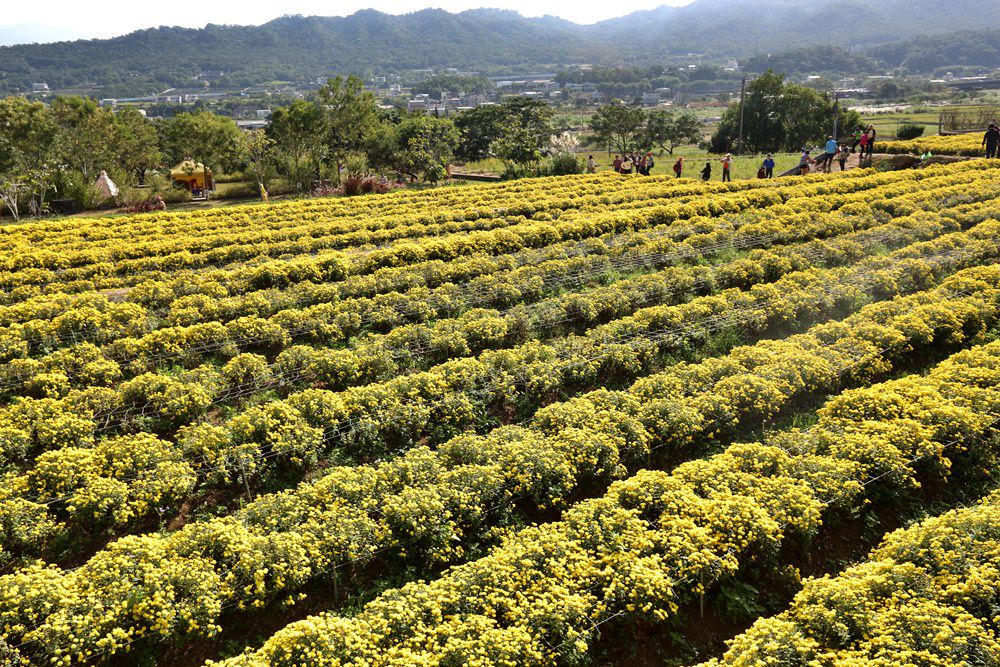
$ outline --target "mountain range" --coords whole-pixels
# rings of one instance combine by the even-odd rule
[[[0,92],[21,91],[42,80],[52,88],[87,87],[107,93],[148,92],[187,85],[202,72],[224,73],[220,85],[249,86],[278,80],[303,82],[337,73],[373,74],[411,69],[451,67],[488,73],[503,73],[526,67],[547,67],[580,63],[603,64],[660,64],[693,53],[715,61],[825,44],[858,50],[918,37],[993,26],[1000,22],[1000,2],[979,0],[881,0],[875,3],[858,0],[699,0],[682,7],[664,6],[589,25],[580,25],[554,17],[527,18],[508,10],[480,9],[454,13],[431,9],[398,16],[365,9],[346,17],[285,16],[259,26],[209,25],[201,29],[163,27],[141,30],[116,38],[0,47]]]

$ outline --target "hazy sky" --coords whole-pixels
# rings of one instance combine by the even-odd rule
[[[313,0],[288,0],[266,3],[253,0],[216,0],[182,3],[134,0],[105,0],[101,2],[74,0],[36,0],[25,2],[4,2],[5,7],[0,15],[0,25],[37,24],[67,29],[86,37],[107,37],[126,33],[138,29],[163,25],[179,25],[189,27],[203,27],[206,23],[229,24],[259,24],[284,14],[320,15],[324,16],[347,15],[366,7],[393,14],[407,13],[431,6],[455,12],[483,6],[513,9],[527,16],[551,14],[580,23],[589,23],[664,4],[679,5],[687,4],[691,0],[635,0],[624,5],[609,1],[549,0],[543,3],[526,0],[374,0],[348,0],[336,3]]]

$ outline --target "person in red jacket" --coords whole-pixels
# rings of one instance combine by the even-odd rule
[[[731,170],[733,159],[731,154],[727,153],[724,158],[721,159],[722,165],[722,181],[727,182],[731,181]]]

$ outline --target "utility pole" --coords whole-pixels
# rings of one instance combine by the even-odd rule
[[[839,103],[837,96],[835,88],[832,93],[833,103],[833,133],[832,135],[834,140],[838,140],[838,129],[839,109],[838,107]]]
[[[745,75],[741,81],[741,85],[739,109],[739,122],[738,145],[737,155],[742,155],[743,151],[744,117],[744,104],[746,81]]]

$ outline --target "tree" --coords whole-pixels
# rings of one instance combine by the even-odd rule
[[[505,116],[504,128],[508,129],[513,125],[520,128],[518,132],[523,134],[523,140],[531,144],[539,151],[545,150],[553,133],[552,120],[554,114],[552,109],[546,102],[523,97],[515,97],[505,102],[502,106]]]
[[[325,119],[323,111],[316,103],[302,100],[298,100],[286,107],[281,107],[274,110],[267,131],[268,136],[274,141],[274,150],[284,172],[300,191],[314,177],[319,177],[321,167],[326,155]]]
[[[794,151],[808,144],[821,141],[832,132],[834,121],[841,130],[859,126],[860,118],[857,113],[841,108],[831,96],[794,83],[785,83],[785,76],[769,71],[747,84],[743,113],[744,143],[742,150],[752,152]],[[719,152],[729,151],[735,146],[739,132],[739,105],[735,102],[727,108],[711,141],[712,151]]]
[[[156,128],[138,109],[126,106],[118,111],[114,116],[116,130],[115,163],[119,171],[131,183],[144,184],[147,173],[157,167],[162,159]]]
[[[51,113],[58,127],[55,144],[60,162],[70,171],[78,172],[86,185],[92,183],[101,169],[109,169],[113,166],[117,141],[117,130],[112,112],[100,107],[91,99],[74,96],[56,98],[51,104]]]
[[[173,164],[189,158],[196,163],[203,163],[207,168],[228,169],[236,167],[237,151],[242,132],[233,119],[205,111],[181,113],[165,122],[161,129],[162,145],[167,156]]]
[[[0,100],[0,197],[16,220],[19,216],[19,202],[26,197],[37,202],[37,211],[41,211],[45,204],[45,194],[51,186],[55,170],[55,141],[58,129],[50,110],[40,102],[33,102],[21,97],[8,97]]]
[[[369,166],[378,170],[393,169],[414,179],[421,178],[425,181],[435,183],[446,177],[448,164],[453,159],[455,150],[459,144],[459,133],[451,119],[427,116],[421,112],[400,116],[398,124],[393,124],[390,119],[385,120],[370,136],[366,146]]]
[[[508,115],[507,109],[502,105],[482,105],[458,114],[454,121],[456,127],[460,134],[460,141],[455,153],[459,160],[470,161],[482,160],[490,157],[490,146],[500,138],[504,129],[504,122]]]
[[[644,111],[638,107],[615,103],[600,106],[591,118],[590,125],[595,137],[600,143],[613,145],[619,153],[625,153],[637,145],[645,124],[646,116]]]
[[[20,207],[19,202],[22,196],[22,193],[28,190],[27,184],[23,182],[19,174],[8,172],[0,175],[0,201],[2,201],[15,221],[20,220]]]
[[[643,143],[648,146],[656,146],[672,155],[678,146],[699,143],[702,138],[702,123],[694,114],[684,113],[677,115],[670,110],[662,109],[648,112],[643,139]]]
[[[542,156],[542,148],[538,145],[537,138],[530,128],[525,127],[508,118],[502,127],[501,136],[490,145],[491,153],[500,159],[512,164],[523,167],[537,164]]]
[[[269,172],[274,145],[274,141],[268,136],[264,130],[253,130],[243,133],[237,144],[237,152],[240,158],[254,175],[259,195],[262,200],[266,198],[265,180]]]
[[[534,163],[546,147],[552,134],[552,109],[544,102],[522,97],[516,97],[497,105],[484,105],[464,112],[457,116],[454,123],[460,132],[460,142],[455,154],[460,160],[471,161],[480,160],[492,156],[505,158],[496,152],[495,147],[501,147],[504,155],[520,155],[518,164]]]
[[[389,170],[401,171],[397,154],[398,150],[396,128],[405,116],[393,115],[382,118],[383,119],[369,135],[365,143],[364,151],[366,155],[368,166],[375,171],[382,172]]]
[[[399,153],[400,170],[412,176],[421,175],[426,182],[436,183],[447,176],[447,165],[453,158],[455,150],[459,142],[458,130],[450,119],[425,116],[421,114],[404,119],[396,129],[396,142]]]
[[[378,118],[376,101],[371,92],[364,90],[362,81],[353,75],[345,79],[338,75],[326,83],[317,93],[316,100],[323,112],[325,120],[327,155],[335,167],[337,183],[339,184],[341,170],[350,154],[362,151],[366,140],[377,127]]]

